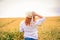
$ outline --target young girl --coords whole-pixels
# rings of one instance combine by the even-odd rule
[[[28,12],[26,17],[25,20],[26,21],[21,22],[20,27],[20,32],[24,32],[24,40],[38,40],[38,33],[37,26],[41,24],[45,19],[45,18],[39,15],[34,12]],[[39,19],[37,20],[35,20],[36,15]]]

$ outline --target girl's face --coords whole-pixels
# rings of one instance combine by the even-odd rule
[[[30,18],[26,17],[26,23],[30,23],[30,22],[32,18]]]

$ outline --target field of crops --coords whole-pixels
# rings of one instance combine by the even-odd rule
[[[23,40],[23,35],[22,34],[24,33],[20,33],[19,29],[20,27],[19,26],[21,21],[25,19],[23,18],[0,18],[0,40]],[[60,17],[46,17],[46,20],[43,22],[45,23],[43,23],[36,28],[38,28],[39,40],[60,40]]]

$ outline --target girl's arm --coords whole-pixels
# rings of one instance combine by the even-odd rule
[[[38,16],[40,18],[44,18],[42,16],[37,14],[38,13],[33,12],[33,17]]]
[[[40,25],[45,19],[45,17],[41,17],[43,16],[36,14],[38,13],[33,12],[33,16],[35,17],[35,16],[39,17],[38,21],[37,19],[35,25]]]

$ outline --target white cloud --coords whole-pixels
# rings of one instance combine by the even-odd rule
[[[20,0],[14,0],[16,1],[12,0],[14,1],[10,0],[12,1],[7,1],[1,2],[0,6],[1,4],[0,8],[1,12],[0,13],[0,18],[3,17],[25,17],[25,13],[29,11],[34,11],[43,16],[58,16],[57,13],[56,14],[53,10],[54,7],[56,7],[56,4],[54,0],[37,0],[33,1],[35,0],[31,1],[33,0],[28,1]]]

